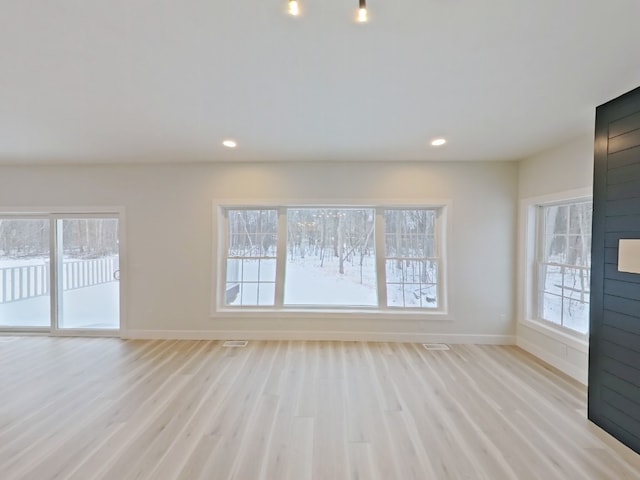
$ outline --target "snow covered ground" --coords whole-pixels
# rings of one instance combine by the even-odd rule
[[[337,265],[333,263],[320,267],[318,262],[315,258],[311,258],[306,261],[288,262],[286,271],[284,303],[288,305],[356,306],[377,306],[377,293],[375,283],[371,283],[371,277],[375,278],[375,269],[372,264],[363,266],[363,284],[359,281],[360,267],[345,263],[345,274],[339,274]]]
[[[332,257],[326,258],[323,264],[316,255],[286,261],[284,304],[298,306],[326,306],[330,307],[351,306],[378,307],[377,284],[377,276],[373,257],[365,257],[361,270],[359,263],[344,262],[344,274],[339,273],[338,261]],[[227,273],[228,289],[240,282],[240,292],[231,305],[261,305],[268,306],[274,304],[275,282],[275,260],[267,259],[230,259],[230,268]],[[395,275],[391,280],[399,283],[391,283],[387,286],[388,306],[437,308],[437,289],[435,285],[419,284],[402,284],[401,274],[396,269],[391,272]]]
[[[560,324],[561,320],[563,326],[584,334],[588,333],[589,327],[589,316],[590,310],[588,302],[582,302],[545,293],[543,303],[543,318],[553,323]]]
[[[0,280],[0,288],[4,288],[5,303],[0,303],[0,326],[23,327],[49,327],[51,315],[50,310],[50,294],[35,296],[47,291],[40,288],[27,288],[27,284],[33,285],[45,269],[40,268],[37,278],[33,267],[44,266],[49,263],[49,258],[36,256],[28,258],[18,258],[0,257],[0,268],[23,267],[32,267],[31,275],[26,282],[23,277],[16,277],[11,270],[5,270],[5,275]],[[114,329],[119,328],[119,281],[112,281],[107,283],[68,290],[63,291],[62,302],[62,314],[59,318],[59,328]],[[18,296],[29,296],[30,298],[11,301],[6,301],[16,297],[15,293],[11,293],[15,287],[12,283],[17,278],[21,278],[22,290]],[[67,282],[66,277],[69,273],[65,270],[65,286]],[[80,285],[79,281],[75,280],[74,285]]]
[[[542,269],[542,276],[544,280],[544,292],[542,292],[542,318],[584,334],[588,333],[590,308],[589,303],[589,287],[590,281],[589,272],[583,272],[587,275],[582,279],[580,270],[566,267],[554,266],[548,266]]]
[[[63,314],[60,320],[60,328],[109,329],[119,328],[119,282],[112,282],[63,292]],[[22,327],[26,326],[49,327],[50,323],[50,297],[46,295],[12,302],[0,305],[0,326]]]

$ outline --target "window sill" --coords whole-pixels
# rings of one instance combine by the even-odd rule
[[[531,319],[527,319],[519,322],[524,326],[545,335],[574,349],[583,352],[588,353],[589,347],[589,340],[588,336],[563,327]]]
[[[328,320],[339,319],[368,319],[395,320],[399,319],[427,321],[454,321],[453,317],[447,312],[441,311],[397,310],[390,310],[355,308],[351,309],[337,308],[296,308],[262,309],[248,307],[246,308],[225,308],[219,309],[212,313],[212,318],[235,318],[294,319],[324,319]]]

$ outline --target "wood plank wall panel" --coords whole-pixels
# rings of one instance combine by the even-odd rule
[[[630,199],[621,200],[615,201],[608,201],[606,206],[607,210],[610,215],[627,215],[631,214],[640,215],[640,198],[632,198]],[[615,235],[615,233],[622,233],[620,232],[613,232],[607,235]],[[620,238],[626,238],[624,237],[617,237]],[[617,246],[617,239],[616,244]]]
[[[591,304],[588,412],[589,419],[635,450],[640,453],[640,275],[617,271],[619,239],[640,238],[640,88],[599,107],[596,113],[596,135],[595,142]]]
[[[625,183],[632,181],[636,182],[640,181],[640,164],[636,163],[609,170],[608,179],[608,184],[611,185]]]
[[[608,152],[609,154],[619,152],[628,149],[637,147],[640,143],[640,129],[639,129],[617,136],[613,137],[609,134]]]
[[[635,114],[627,116],[619,120],[611,122],[608,129],[610,137],[615,137],[638,129],[637,125],[640,124],[640,112]]]
[[[617,153],[608,155],[608,167],[611,169],[617,168],[636,163],[637,156],[640,154],[640,147],[624,150]]]

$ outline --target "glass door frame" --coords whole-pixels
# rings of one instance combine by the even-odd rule
[[[126,256],[125,211],[123,207],[85,208],[46,208],[40,209],[0,208],[0,219],[48,219],[49,226],[50,292],[50,327],[24,327],[0,326],[0,333],[46,333],[55,336],[122,337],[125,330],[126,320],[125,297],[127,277],[126,273]],[[65,328],[59,328],[59,292],[62,292],[62,276],[59,271],[62,261],[62,257],[58,249],[62,232],[58,227],[59,220],[72,219],[99,219],[101,218],[118,219],[119,279],[119,328],[111,329]]]
[[[52,273],[53,268],[51,268],[52,260],[52,244],[51,246],[52,233],[51,229],[52,227],[51,216],[46,213],[34,212],[30,211],[22,213],[11,211],[8,212],[0,210],[0,220],[46,220],[49,224],[49,275],[49,305],[51,306],[53,296],[52,287],[53,289],[52,280],[53,280]],[[52,313],[50,309],[49,316],[50,326],[22,326],[0,325],[0,333],[46,333],[51,331]]]
[[[120,214],[102,212],[74,213],[56,213],[51,215],[51,252],[53,252],[51,261],[53,266],[51,270],[51,293],[52,297],[51,304],[51,334],[63,336],[119,336],[122,329],[123,305],[122,299],[123,291],[123,275],[119,275],[119,304],[118,308],[119,320],[118,328],[101,329],[97,328],[73,328],[61,326],[62,312],[63,305],[62,298],[64,294],[63,285],[63,274],[62,276],[64,258],[62,238],[63,234],[62,221],[67,220],[74,220],[85,219],[89,220],[100,219],[118,219],[118,269],[122,273],[122,228],[123,222]]]

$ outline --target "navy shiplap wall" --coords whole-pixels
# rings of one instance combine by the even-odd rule
[[[640,275],[617,272],[618,243],[620,239],[640,238],[640,88],[596,108],[596,123],[594,181],[594,205],[592,251],[592,267],[588,418],[635,450],[640,453]]]

